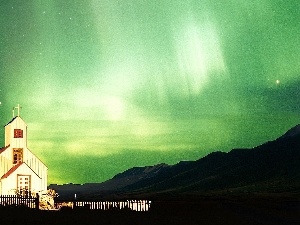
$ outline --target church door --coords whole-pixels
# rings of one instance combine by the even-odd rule
[[[17,189],[20,194],[20,195],[27,196],[28,196],[29,192],[30,192],[31,176],[29,175],[18,175],[17,181],[17,185],[18,185]]]

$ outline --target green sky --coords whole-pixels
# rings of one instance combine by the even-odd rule
[[[214,150],[228,151],[233,148],[252,147],[276,138],[300,122],[300,6],[298,0],[230,0],[226,1],[214,0],[84,0],[43,0],[3,0],[0,4],[0,124],[4,125],[12,119],[11,109],[19,103],[22,107],[21,116],[28,125],[28,147],[49,167],[49,183],[79,183],[104,181],[116,174],[134,166],[152,165],[163,162],[173,164],[181,160],[195,160]],[[1,129],[0,145],[4,146],[4,129]]]

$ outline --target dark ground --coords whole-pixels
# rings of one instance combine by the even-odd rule
[[[66,209],[59,211],[41,211],[23,208],[0,208],[0,224],[7,225],[11,224],[16,225],[20,224],[25,225],[39,225],[56,224],[71,225],[78,224],[125,225],[142,225],[177,224],[188,225],[201,224],[205,225],[216,224],[237,224],[241,225],[245,224],[278,225],[296,225],[300,224],[300,198],[295,196],[291,197],[258,196],[248,195],[250,196],[210,197],[196,198],[192,200],[152,201],[151,210],[147,212],[121,211],[103,211],[82,209],[70,210]]]

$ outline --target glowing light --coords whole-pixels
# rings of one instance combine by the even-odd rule
[[[55,183],[78,182],[101,182],[121,171],[137,165],[155,165],[158,161],[173,164],[180,160],[197,159],[205,153],[218,149],[227,151],[235,147],[251,147],[277,137],[287,128],[299,122],[299,116],[295,113],[298,99],[299,69],[300,46],[299,41],[299,12],[295,8],[296,1],[233,1],[223,1],[144,1],[90,0],[75,5],[70,1],[48,1],[44,4],[21,1],[17,4],[12,1],[1,5],[1,17],[5,18],[5,23],[0,23],[1,48],[0,67],[1,99],[0,106],[1,124],[11,119],[11,107],[20,102],[24,107],[23,117],[34,130],[30,136],[31,146],[49,167],[49,178]],[[4,146],[4,129],[0,129],[0,147]],[[87,162],[89,162],[89,172],[81,173]],[[284,109],[288,114],[289,120],[281,120],[284,116]],[[96,162],[100,162],[94,155],[101,158],[101,166]]]
[[[187,90],[193,94],[198,94],[210,79],[211,72],[224,72],[226,67],[224,61],[218,34],[215,25],[211,22],[204,22],[200,23],[192,18],[188,18],[186,22],[184,22],[181,29],[182,31],[178,33],[176,28],[176,38],[175,47],[177,52],[178,64],[179,69],[183,77],[183,84],[187,86],[183,90]]]
[[[104,110],[106,114],[106,117],[111,120],[120,120],[123,118],[124,114],[124,106],[123,102],[120,98],[112,96],[108,96],[110,97],[105,97],[103,100]]]

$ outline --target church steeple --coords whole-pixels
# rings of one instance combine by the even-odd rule
[[[17,116],[19,117],[20,115],[20,109],[22,108],[19,104],[15,107],[13,107],[12,111],[13,115],[13,119],[15,117],[14,113],[15,115],[15,111],[13,110],[17,109],[18,111],[17,110],[18,114]]]
[[[13,107],[13,118],[5,127],[5,146],[9,145],[15,148],[23,148],[27,147],[27,126],[25,122],[21,119],[20,114],[20,109],[22,108],[19,104],[15,107]],[[17,110],[17,116],[15,116],[15,110]]]

